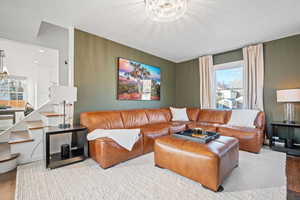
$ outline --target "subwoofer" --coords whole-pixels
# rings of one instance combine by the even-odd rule
[[[70,157],[70,145],[68,144],[65,144],[61,145],[61,157],[62,159],[66,159]]]

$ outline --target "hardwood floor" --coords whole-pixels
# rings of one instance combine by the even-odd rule
[[[15,191],[16,185],[16,174],[17,170],[15,168],[15,170],[2,174],[0,174],[0,188],[1,200],[14,200]]]
[[[300,200],[300,174],[299,176],[300,168],[300,157],[297,156],[287,155],[286,167],[287,179],[287,200]]]

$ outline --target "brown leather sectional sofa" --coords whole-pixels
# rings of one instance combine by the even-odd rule
[[[146,109],[132,110],[110,111],[105,111],[85,112],[80,114],[80,121],[81,125],[86,126],[90,132],[96,129],[106,129],[139,128],[141,129],[141,134],[139,139],[130,152],[125,149],[109,138],[100,138],[89,142],[89,146],[90,156],[99,163],[102,168],[107,168],[119,163],[146,153],[153,151],[154,143],[156,138],[187,129],[198,127],[210,131],[216,131],[225,136],[231,136],[237,138],[239,141],[241,150],[257,153],[259,152],[263,144],[265,128],[265,114],[262,112],[259,113],[255,121],[255,128],[235,127],[226,125],[229,120],[231,115],[231,111],[193,108],[188,108],[187,113],[190,121],[179,121],[175,122],[171,121],[172,116],[170,110],[167,108],[163,108],[159,109]]]

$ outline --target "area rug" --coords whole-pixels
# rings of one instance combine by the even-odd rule
[[[105,170],[101,169],[93,160],[89,159],[83,162],[52,170],[45,170],[43,162],[36,162],[25,165],[19,166],[17,171],[16,200],[172,200],[251,200],[282,200],[286,199],[285,154],[263,149],[260,154],[254,154],[240,151],[240,164],[224,182],[224,191],[216,193],[209,190],[205,189],[198,183],[176,174],[168,170],[154,167],[153,158],[153,153],[142,156]]]

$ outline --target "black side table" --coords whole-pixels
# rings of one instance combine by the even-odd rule
[[[276,121],[271,123],[272,129],[272,131],[270,135],[270,147],[271,149],[283,152],[287,152],[292,149],[292,150],[295,149],[300,150],[300,148],[294,146],[295,133],[295,129],[298,128],[300,128],[300,123],[290,124],[292,123],[279,122]],[[280,136],[278,130],[278,128],[283,128],[286,130],[284,136],[278,137]],[[276,141],[280,141],[285,143],[284,147],[280,146],[281,147],[276,146],[275,143]]]
[[[46,168],[48,168],[52,169],[60,167],[78,162],[85,160],[88,156],[88,146],[86,137],[87,135],[87,128],[82,126],[72,126],[69,128],[47,127],[45,130],[45,137],[46,141],[45,145],[46,153]],[[51,154],[50,147],[50,137],[54,135],[65,134],[67,133],[72,133],[72,138],[69,155],[65,158],[61,156],[61,152]]]

